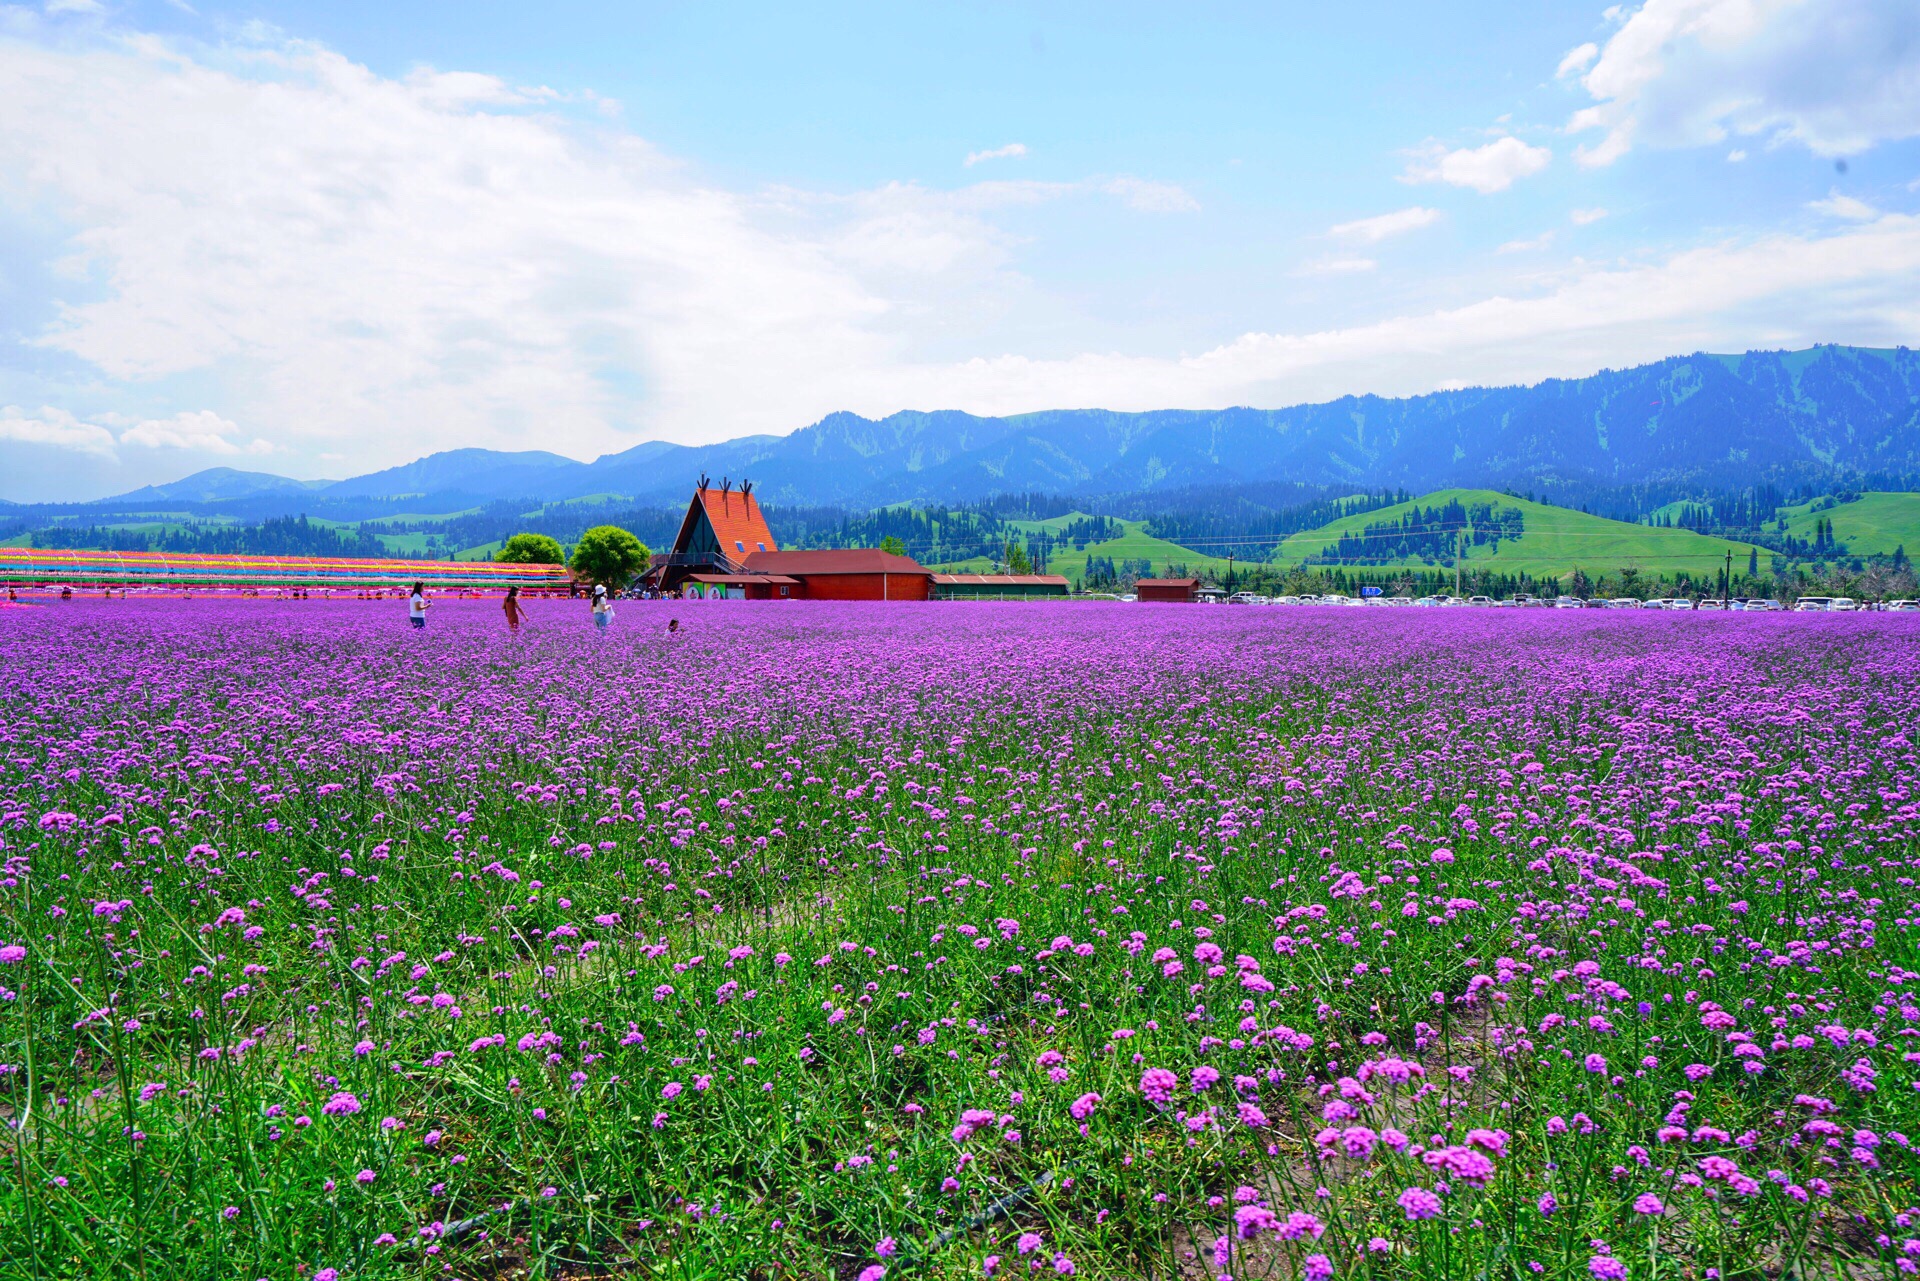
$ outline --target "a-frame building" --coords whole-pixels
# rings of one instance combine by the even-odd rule
[[[791,595],[796,581],[779,575],[749,573],[745,565],[749,556],[779,550],[749,481],[735,487],[729,479],[716,488],[702,475],[679,528],[671,551],[654,557],[646,578],[647,587],[663,592],[720,590],[714,594],[771,598]]]
[[[908,557],[873,548],[780,551],[748,482],[735,488],[729,480],[716,488],[702,475],[670,551],[654,556],[643,584],[652,591],[692,598],[766,600],[805,599],[853,601],[906,601],[931,599],[932,574]]]

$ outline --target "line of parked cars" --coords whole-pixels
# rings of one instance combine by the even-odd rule
[[[1520,608],[1677,610],[1693,612],[1839,612],[1862,611],[1887,612],[1920,612],[1920,599],[1864,603],[1845,597],[1803,596],[1790,605],[1769,598],[1701,599],[1674,597],[1643,600],[1636,598],[1582,598],[1566,594],[1551,598],[1521,594],[1511,598],[1497,599],[1482,595],[1463,597],[1440,594],[1416,598],[1404,596],[1354,597],[1340,594],[1264,596],[1250,591],[1231,594],[1202,592],[1202,602],[1257,606],[1346,606],[1438,608]],[[1133,600],[1127,594],[1120,600]]]

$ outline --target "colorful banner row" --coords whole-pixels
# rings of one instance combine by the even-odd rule
[[[562,566],[392,559],[238,556],[150,552],[17,548],[0,548],[0,582],[66,584],[384,587],[423,581],[434,587],[565,587],[570,577]]]

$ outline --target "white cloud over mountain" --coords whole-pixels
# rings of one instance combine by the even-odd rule
[[[120,435],[119,444],[158,449],[192,450],[228,457],[244,454],[263,455],[274,452],[271,443],[263,439],[235,440],[240,428],[210,410],[184,411],[166,419],[148,419],[137,422]]]
[[[166,419],[127,420],[116,414],[99,415],[97,420],[83,421],[66,409],[45,406],[32,414],[14,405],[0,409],[0,441],[49,447],[118,460],[122,445],[155,450],[189,451],[222,457],[275,453],[273,444],[263,439],[239,440],[240,428],[211,411],[184,411]],[[122,428],[116,437],[113,428]]]
[[[107,458],[114,458],[117,442],[111,432],[96,424],[79,421],[69,410],[53,407],[42,407],[35,413],[16,406],[0,407],[0,441],[23,445],[44,446]]]
[[[1886,140],[1920,135],[1920,5],[1910,0],[1648,0],[1630,14],[1593,58],[1582,45],[1560,63],[1563,76],[1586,66],[1579,82],[1595,102],[1572,116],[1568,132],[1602,131],[1600,138],[1576,150],[1577,161],[1590,167],[1611,163],[1637,144],[1673,147],[1719,143],[1731,136],[1756,136],[1776,145],[1792,141],[1822,156],[1849,155]]]

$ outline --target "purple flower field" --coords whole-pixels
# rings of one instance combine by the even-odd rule
[[[1894,1277],[1920,1268],[1920,980],[1913,879],[1920,870],[1920,619],[1901,616],[1254,610],[1088,604],[622,606],[611,632],[596,636],[583,608],[539,601],[511,639],[493,602],[446,600],[417,634],[398,608],[327,602],[80,601],[1,613],[0,1105],[9,1122],[0,1196],[0,1276],[302,1279],[519,1276],[880,1277]]]

